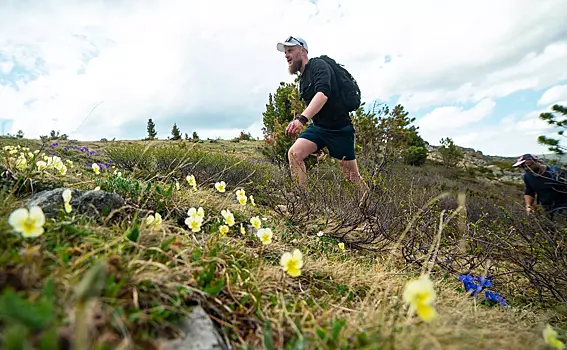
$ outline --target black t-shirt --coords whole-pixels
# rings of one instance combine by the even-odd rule
[[[567,173],[563,170],[557,167],[546,166],[546,168],[543,174],[535,174],[529,171],[525,172],[523,178],[525,186],[524,194],[535,197],[537,193],[537,201],[547,210],[549,210],[560,207],[567,206]]]
[[[306,64],[303,74],[300,75],[300,96],[307,106],[314,97],[317,92],[322,92],[328,97],[327,101],[319,112],[313,118],[313,123],[317,126],[329,129],[340,129],[352,123],[349,114],[349,113],[343,105],[341,100],[336,77],[332,67],[326,62],[321,59],[313,58]]]

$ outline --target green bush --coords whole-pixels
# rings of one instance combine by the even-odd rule
[[[421,165],[425,164],[427,157],[428,152],[426,148],[421,146],[410,146],[405,152],[404,156],[406,164],[417,166],[421,166]]]
[[[151,144],[129,143],[128,144],[113,146],[106,148],[105,151],[108,156],[112,161],[113,164],[120,169],[132,171],[142,169],[149,169],[153,167],[151,154],[150,150]]]

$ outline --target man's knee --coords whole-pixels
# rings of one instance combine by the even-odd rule
[[[294,144],[288,151],[288,158],[291,164],[292,163],[298,163],[303,161],[306,157],[303,153],[300,147],[295,146]]]
[[[300,140],[293,144],[288,151],[288,158],[290,162],[299,163],[305,160],[311,153],[315,152],[317,148],[316,144],[310,141],[306,140]]]

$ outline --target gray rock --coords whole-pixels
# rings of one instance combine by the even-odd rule
[[[73,209],[73,212],[90,216],[99,216],[104,212],[108,213],[123,206],[125,201],[120,195],[100,190],[82,190],[70,188],[72,196],[70,203]],[[47,218],[52,218],[57,216],[60,210],[64,209],[64,202],[62,194],[66,188],[58,188],[53,190],[43,191],[32,196],[27,202],[28,207],[35,206],[40,206]]]
[[[181,321],[180,329],[183,334],[181,338],[171,340],[167,339],[158,340],[159,346],[164,350],[229,350],[225,344],[222,337],[214,326],[212,321],[202,307],[196,306],[192,311],[189,316]]]

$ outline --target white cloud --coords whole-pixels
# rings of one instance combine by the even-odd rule
[[[558,85],[551,88],[545,91],[540,98],[537,105],[547,105],[547,106],[559,103],[559,104],[563,103],[567,104],[567,84],[565,85]]]
[[[182,1],[155,2],[127,0],[116,2],[82,1],[80,5],[69,0],[0,4],[0,74],[28,69],[38,79],[18,78],[17,87],[6,85],[0,95],[0,118],[14,119],[12,133],[22,128],[27,136],[36,137],[55,129],[80,139],[145,136],[143,130],[130,130],[127,126],[153,118],[155,122],[173,120],[190,123],[193,130],[222,135],[226,118],[238,123],[239,128],[230,126],[226,132],[231,137],[242,129],[259,131],[268,93],[275,91],[280,81],[291,81],[283,55],[276,50],[276,42],[290,35],[301,36],[309,42],[311,56],[328,54],[347,66],[360,84],[365,100],[386,99],[399,95],[399,101],[410,111],[431,106],[476,103],[476,107],[468,111],[447,107],[432,112],[422,123],[442,120],[449,127],[443,136],[470,133],[470,123],[486,119],[498,98],[522,89],[547,89],[567,78],[563,63],[567,61],[567,24],[563,19],[567,4],[564,0],[482,0],[466,3],[447,0],[398,1],[334,0],[318,1],[316,5],[307,0]],[[225,116],[218,119],[198,117],[205,112]],[[383,63],[387,54],[392,61]],[[97,106],[84,124],[93,106]]]
[[[459,129],[465,127],[470,124],[480,121],[489,115],[493,109],[495,105],[494,101],[486,99],[479,102],[477,105],[470,109],[466,110],[456,107],[441,107],[436,109],[417,120],[416,124],[420,129],[425,138],[430,134],[446,134],[447,129]]]
[[[468,110],[463,110],[452,107],[445,107],[437,109],[428,114],[429,118],[425,124],[425,128],[420,127],[421,135],[433,145],[439,145],[439,140],[443,137],[450,136],[457,145],[482,151],[484,154],[514,157],[524,153],[535,153],[539,154],[548,153],[547,147],[538,144],[537,139],[539,135],[557,137],[555,130],[538,117],[543,110],[533,111],[521,116],[510,115],[498,121],[494,116],[490,116],[490,112],[493,106],[488,101],[484,101],[484,108],[479,104]],[[439,109],[443,111],[452,110],[452,114],[439,112]],[[461,120],[461,122],[452,121],[451,118]],[[434,126],[434,120],[439,122]]]

